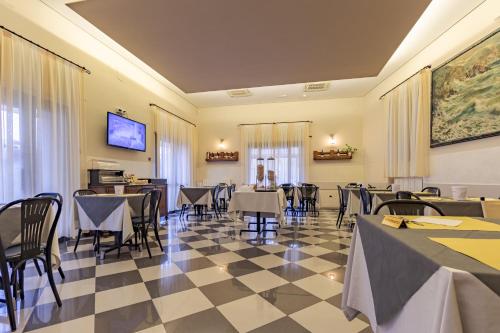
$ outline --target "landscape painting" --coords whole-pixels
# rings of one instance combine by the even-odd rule
[[[493,136],[500,135],[500,31],[497,31],[440,67],[433,71],[432,78],[431,140],[431,147],[435,147]]]

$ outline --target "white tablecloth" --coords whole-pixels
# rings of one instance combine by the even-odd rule
[[[345,277],[342,304],[342,308],[349,319],[353,318],[359,311],[366,315],[370,321],[373,331],[378,333],[391,332],[418,333],[477,333],[495,333],[500,332],[500,297],[473,275],[467,272],[446,267],[439,268],[409,300],[400,312],[390,321],[383,325],[378,325],[376,320],[374,304],[367,267],[360,234],[356,226],[352,239]]]
[[[240,212],[244,215],[252,215],[255,213],[260,212],[262,217],[275,217],[281,222],[284,217],[283,213],[286,206],[286,198],[282,189],[279,189],[275,192],[257,192],[237,191],[232,194],[232,198],[229,204],[228,211],[230,213]]]
[[[74,216],[75,229],[90,230],[113,231],[118,232],[122,232],[122,244],[133,235],[132,216],[126,193],[125,195],[100,195],[96,197],[120,197],[124,199],[122,203],[115,209],[97,226],[96,226],[83,207],[75,199],[74,210],[73,214]]]
[[[21,240],[21,221],[20,217],[21,213],[21,206],[12,206],[0,216],[0,231],[2,238],[3,246],[6,248],[10,246],[20,244]],[[55,268],[59,267],[61,263],[61,259],[57,231],[56,232],[51,246],[52,262],[52,266]],[[47,239],[57,211],[57,206],[53,206],[47,213],[46,219],[42,234],[42,239],[46,241]]]
[[[185,187],[180,190],[177,199],[176,206],[180,209],[184,204],[189,205],[197,205],[212,206],[212,194],[211,192],[212,188],[208,187]],[[189,191],[192,190],[202,190],[202,189],[207,191],[203,195],[195,200],[191,200]]]

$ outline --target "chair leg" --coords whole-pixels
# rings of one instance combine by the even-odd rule
[[[149,244],[147,237],[147,231],[145,227],[142,228],[142,233],[144,241],[145,241],[147,250],[148,252],[149,258],[153,258],[152,257],[150,249]]]
[[[19,280],[20,298],[22,300],[24,300],[24,270],[26,265],[25,263],[19,268],[18,272],[19,276]]]
[[[37,271],[39,276],[42,276],[42,272],[38,263],[38,261],[35,257],[35,259],[33,259],[34,263],[34,265]]]
[[[58,271],[60,275],[63,280],[65,279],[65,275],[61,267],[59,265],[58,270]]]
[[[162,252],[164,251],[159,236],[158,228],[156,223],[155,222],[153,227],[156,239],[157,240],[159,245]]]
[[[16,322],[14,304],[13,304],[11,291],[9,279],[9,274],[7,265],[5,261],[5,257],[2,252],[0,260],[0,267],[2,284],[4,292],[7,308],[8,315],[11,329],[11,331],[15,331],[17,327]]]
[[[74,248],[74,252],[76,252],[81,236],[82,232],[82,229],[79,229],[78,232],[77,238]]]
[[[53,274],[51,263],[51,255],[50,251],[47,251],[46,257],[46,261],[45,266],[46,264],[46,270],[48,275],[48,279],[55,298],[56,302],[60,308],[62,305],[62,303],[58,293],[54,279]]]

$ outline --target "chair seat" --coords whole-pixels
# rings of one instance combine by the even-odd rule
[[[19,243],[18,245],[14,245],[9,247],[5,250],[5,254],[7,261],[16,261],[21,255],[21,246]],[[42,244],[42,250],[40,253],[40,255],[44,254],[44,252],[45,244]]]
[[[133,217],[132,220],[132,224],[142,224],[142,217],[140,216],[136,217]],[[145,216],[144,219],[146,223],[149,223],[149,216]]]

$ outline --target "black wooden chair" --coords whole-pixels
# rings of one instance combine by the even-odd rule
[[[436,187],[426,187],[422,189],[421,192],[430,193],[431,193],[439,197],[441,196],[441,192],[440,188]]]
[[[371,214],[372,206],[372,202],[373,198],[371,193],[370,193],[368,189],[362,187],[361,189],[360,187],[360,194],[362,205],[362,210],[363,214],[367,215]]]
[[[397,192],[396,193],[396,199],[410,200],[413,199],[417,200],[421,200],[419,196],[409,191],[399,191]]]
[[[295,210],[293,206],[294,198],[294,194],[295,188],[293,184],[289,183],[285,183],[280,185],[284,192],[287,203],[287,207],[285,209],[285,214],[291,211],[293,216],[294,215],[296,214]]]
[[[339,211],[337,219],[337,224],[336,222],[337,228],[340,228],[344,216],[347,209],[347,198],[345,198],[343,190],[341,186],[339,185],[337,185],[338,194],[339,200]]]
[[[27,261],[37,259],[44,263],[46,273],[57,304],[60,308],[62,305],[54,280],[52,268],[52,259],[51,248],[57,228],[62,206],[58,199],[47,197],[34,198],[17,200],[6,205],[0,209],[0,214],[10,207],[17,205],[21,205],[20,223],[21,223],[21,243],[7,248],[5,251],[6,260],[11,265],[11,282],[13,290],[13,295],[16,299],[19,288],[20,299],[24,299],[24,272]],[[53,204],[57,206],[57,210],[47,238],[48,239],[42,239],[44,227],[47,215]]]
[[[142,203],[142,209],[141,216],[132,219],[132,222],[135,235],[135,246],[138,247],[137,240],[137,236],[139,232],[141,236],[141,241],[146,243],[146,247],[150,258],[152,257],[147,235],[149,227],[152,226],[157,240],[161,250],[163,253],[163,248],[159,236],[158,227],[159,205],[162,196],[162,192],[159,190],[152,190],[145,194]],[[120,246],[118,249],[118,256],[120,253]]]
[[[303,215],[307,215],[306,214],[311,211],[313,216],[317,216],[320,214],[316,209],[317,196],[319,187],[313,184],[303,185],[299,188],[301,193],[300,206],[300,210]]]
[[[94,191],[89,189],[78,189],[80,190],[76,190],[73,194],[73,197],[79,196],[92,195],[97,195],[97,192]],[[82,232],[82,229],[79,228],[76,242],[74,248],[74,252],[76,252],[81,236]],[[93,243],[95,244],[98,232],[95,232],[94,237]]]
[[[33,197],[37,198],[40,197],[51,198],[58,199],[61,204],[62,207],[63,205],[63,198],[61,194],[54,192],[45,192],[37,194]],[[42,276],[42,273],[38,263],[38,259],[34,259],[34,264],[39,276]],[[63,271],[61,267],[59,265],[58,270],[58,271],[62,279],[66,279]],[[53,201],[53,205],[55,204]]]
[[[441,209],[435,205],[429,202],[421,200],[407,199],[397,199],[395,200],[389,200],[382,203],[374,209],[374,215],[378,215],[379,211],[384,207],[388,208],[390,215],[403,215],[418,216],[425,215],[425,208],[429,207],[435,211],[442,216],[446,216]]]

